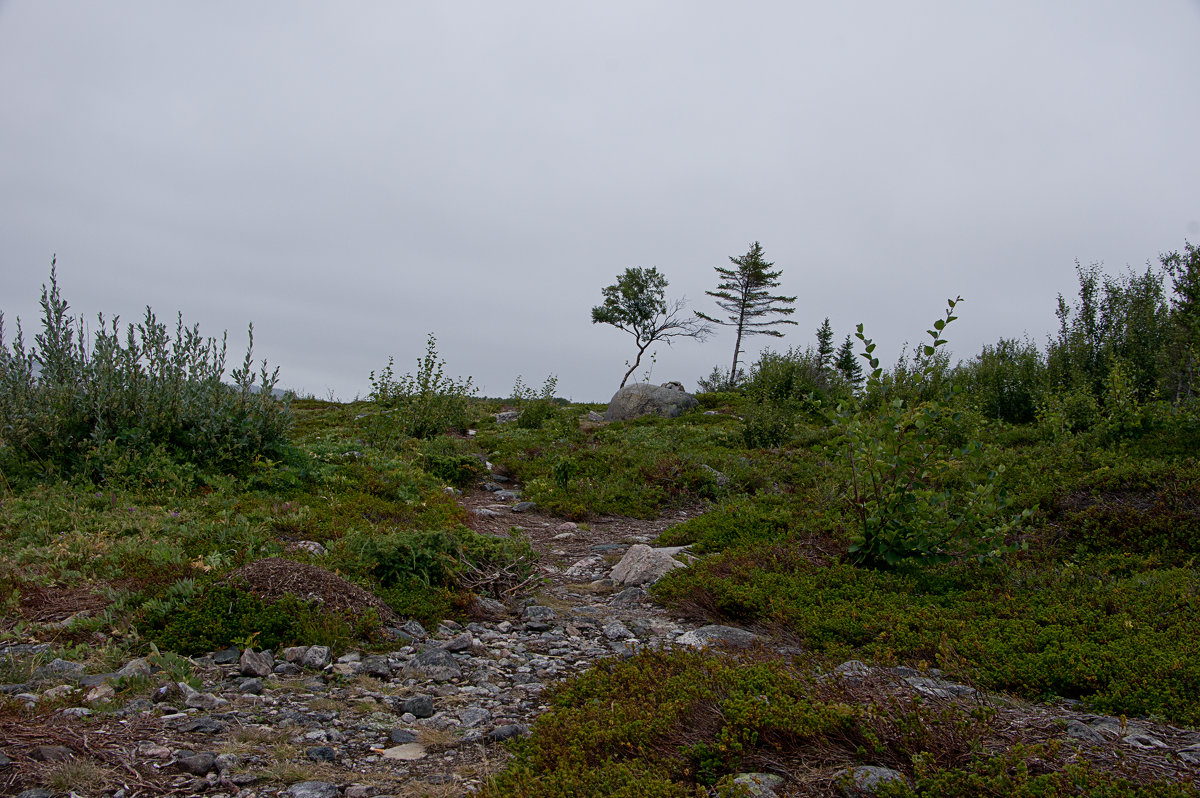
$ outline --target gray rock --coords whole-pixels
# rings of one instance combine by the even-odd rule
[[[458,713],[458,718],[460,723],[463,728],[472,728],[488,722],[491,718],[491,713],[485,709],[478,707],[468,707]]]
[[[238,663],[241,651],[235,646],[215,652],[213,655],[214,664],[221,665],[230,665]]]
[[[519,501],[511,508],[513,513],[521,513],[534,512],[537,508],[536,503],[531,501]]]
[[[380,655],[371,655],[362,659],[361,664],[361,671],[369,675],[379,678],[388,678],[391,674],[391,666],[387,656]]]
[[[83,676],[85,668],[83,664],[56,658],[49,663],[39,667],[33,673],[34,678],[41,680],[55,678],[62,678],[70,680],[77,680]]]
[[[834,672],[837,676],[848,679],[860,679],[871,674],[872,670],[869,666],[858,660],[849,660],[841,664],[834,669]]]
[[[180,731],[186,733],[211,734],[218,734],[225,731],[226,726],[221,722],[209,717],[189,718],[185,716],[178,720],[176,728]]]
[[[44,788],[32,788],[23,791],[16,796],[16,798],[53,798],[54,795],[52,791]]]
[[[502,424],[511,422],[517,419],[520,415],[520,411],[514,411],[504,411],[494,414],[497,423]]]
[[[1178,756],[1181,760],[1190,764],[1200,764],[1200,744],[1194,744],[1181,749],[1178,753]]]
[[[216,770],[215,754],[211,752],[204,752],[177,757],[175,764],[180,770],[191,775],[202,776]]]
[[[7,755],[0,751],[0,769],[8,766],[13,762]]]
[[[1167,748],[1167,745],[1162,741],[1146,734],[1138,733],[1132,733],[1121,739],[1124,743],[1138,749],[1147,750]]]
[[[254,677],[242,680],[238,685],[238,688],[241,693],[249,695],[261,695],[263,688],[262,678]]]
[[[612,398],[604,415],[604,420],[609,421],[627,420],[646,415],[657,415],[668,418],[676,418],[687,410],[698,406],[698,400],[692,395],[677,389],[647,384],[626,385],[617,391]]]
[[[402,631],[417,640],[423,639],[428,635],[425,629],[417,620],[410,619],[401,626]]]
[[[214,763],[217,770],[222,773],[238,768],[241,763],[240,757],[234,754],[220,754],[215,757]]]
[[[473,643],[471,632],[464,632],[457,635],[452,639],[444,643],[441,647],[451,652],[460,652],[468,650],[472,647]]]
[[[685,633],[675,640],[678,644],[700,649],[716,646],[748,647],[758,640],[758,636],[746,630],[722,625],[708,625]]]
[[[636,544],[631,546],[611,573],[611,578],[618,584],[637,586],[652,583],[671,570],[686,566],[673,558],[666,550],[652,548],[644,544]]]
[[[140,677],[148,677],[151,673],[151,669],[149,664],[144,658],[135,658],[127,663],[114,674],[116,678],[126,679]]]
[[[256,652],[249,648],[242,652],[239,662],[239,670],[241,675],[263,677],[270,675],[274,664],[273,655],[269,652]]]
[[[738,774],[733,780],[733,784],[744,786],[752,798],[776,798],[777,794],[775,790],[784,784],[784,779],[778,775],[758,772]]]
[[[293,646],[282,649],[281,656],[284,661],[297,664],[301,662],[306,652],[308,647],[304,646]]]
[[[634,637],[633,633],[619,620],[615,619],[604,625],[603,630],[604,636],[610,640],[616,641],[623,640]]]
[[[297,665],[290,662],[280,662],[273,667],[272,672],[278,675],[292,676],[301,674],[304,671]]]
[[[635,586],[631,586],[615,594],[611,600],[612,604],[620,606],[626,606],[640,603],[647,600],[649,594],[643,588]]]
[[[438,681],[447,681],[462,677],[462,671],[457,661],[445,650],[438,648],[433,648],[425,651],[415,657],[404,666],[403,670],[405,677],[430,679]]]
[[[494,741],[501,741],[529,735],[529,728],[524,724],[505,724],[497,727],[488,733],[487,737]]]
[[[479,608],[489,614],[502,617],[508,614],[508,609],[502,602],[490,597],[479,595],[475,595],[475,601]]]
[[[495,496],[498,501],[518,501],[520,498],[520,492],[515,490],[510,490],[506,489],[495,492]]]
[[[392,730],[389,735],[390,742],[397,744],[403,744],[415,742],[418,738],[416,733],[408,729],[398,728]]]
[[[929,697],[944,699],[964,697],[974,697],[978,692],[969,686],[934,678],[919,676],[909,676],[904,679],[918,692]]]
[[[904,779],[903,774],[893,769],[875,766],[861,766],[838,771],[834,777],[843,795],[847,798],[855,798],[872,795],[877,787],[890,782]]]
[[[29,756],[36,761],[45,762],[55,762],[64,761],[73,757],[74,753],[72,750],[63,746],[43,745],[34,747],[29,753]]]
[[[528,621],[538,621],[545,622],[558,619],[558,615],[556,611],[549,607],[541,605],[532,605],[524,609],[522,614],[523,618]]]
[[[426,695],[421,695],[405,699],[400,702],[400,709],[402,713],[410,713],[417,718],[427,718],[433,716],[434,712],[434,701],[432,696]]]
[[[335,749],[329,746],[317,746],[308,749],[305,754],[309,759],[315,762],[334,762],[337,758],[337,754]]]
[[[331,662],[331,649],[327,646],[314,645],[309,647],[302,658],[299,664],[304,668],[316,670],[321,670]]]
[[[338,788],[332,784],[320,781],[308,781],[294,784],[284,793],[291,798],[339,798]]]
[[[1105,742],[1105,737],[1097,731],[1086,725],[1077,721],[1073,721],[1068,724],[1066,731],[1067,736],[1089,743],[1101,743]]]

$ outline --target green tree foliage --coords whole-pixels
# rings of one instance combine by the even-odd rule
[[[729,258],[736,268],[715,267],[720,279],[717,290],[706,292],[728,316],[722,320],[697,311],[695,316],[715,324],[734,327],[736,331],[735,346],[729,381],[732,385],[736,381],[738,359],[742,352],[742,341],[744,337],[761,334],[782,337],[783,333],[769,328],[781,324],[797,324],[787,319],[767,317],[793,314],[796,297],[769,294],[770,290],[777,287],[781,270],[770,271],[773,263],[764,260],[761,243],[754,241],[745,256]]]
[[[692,338],[703,342],[711,332],[711,327],[694,318],[683,315],[687,303],[683,298],[668,302],[665,297],[667,279],[655,267],[648,268],[628,268],[618,278],[617,282],[602,289],[603,303],[592,308],[592,322],[611,325],[634,336],[637,349],[637,356],[623,377],[620,387],[624,387],[631,374],[636,370],[648,348],[657,341],[664,341],[669,345],[674,338]]]
[[[835,351],[833,345],[834,334],[827,316],[816,332],[817,346],[817,359],[819,368],[824,372],[829,372],[834,366]]]
[[[834,365],[847,383],[853,388],[860,386],[864,378],[862,367],[853,350],[852,337],[848,334],[837,351]]]
[[[42,286],[42,330],[27,349],[19,320],[11,348],[5,341],[0,313],[0,468],[10,474],[28,471],[103,480],[116,459],[155,457],[222,470],[240,468],[261,457],[278,458],[287,451],[291,418],[286,404],[272,395],[279,370],[268,371],[265,361],[256,375],[252,358],[253,328],[243,364],[231,372],[233,385],[224,384],[226,341],[201,337],[198,327],[185,328],[180,315],[173,336],[148,307],[143,321],[122,331],[116,318],[107,323],[102,314],[90,343],[82,318],[74,318],[57,282],[56,267],[52,261],[49,286]]]
[[[985,345],[981,353],[960,368],[956,380],[961,385],[968,400],[985,416],[1014,424],[1031,423],[1035,421],[1038,402],[1045,390],[1047,377],[1045,364],[1037,346],[1028,340],[1001,339],[994,345]]]
[[[1169,336],[1160,361],[1162,367],[1163,391],[1177,402],[1194,397],[1197,391],[1197,364],[1200,359],[1200,248],[1185,241],[1184,253],[1174,251],[1160,256],[1160,262],[1172,279],[1174,296],[1171,301]]]
[[[1162,275],[1149,268],[1141,275],[1131,271],[1119,276],[1103,275],[1097,263],[1085,268],[1076,263],[1079,285],[1078,301],[1073,307],[1059,294],[1056,313],[1060,323],[1058,338],[1050,344],[1047,355],[1050,385],[1058,390],[1084,386],[1099,398],[1103,395],[1109,371],[1118,362],[1122,363],[1140,401],[1148,401],[1158,395],[1160,354],[1168,339],[1169,317]]]

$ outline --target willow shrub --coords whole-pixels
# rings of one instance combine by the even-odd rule
[[[268,372],[265,361],[256,375],[252,358],[253,330],[243,364],[231,372],[232,385],[224,383],[226,342],[201,336],[198,326],[184,327],[180,314],[173,336],[148,306],[143,322],[121,330],[118,317],[107,322],[101,313],[96,334],[89,337],[82,319],[70,315],[68,302],[62,297],[52,261],[50,284],[41,290],[42,330],[28,348],[18,318],[16,338],[7,344],[0,313],[0,468],[7,474],[82,476],[100,481],[113,457],[161,457],[206,468],[232,470],[263,458],[281,458],[288,450],[290,408],[273,396],[279,371]]]

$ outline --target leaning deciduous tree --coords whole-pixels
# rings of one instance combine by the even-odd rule
[[[729,314],[727,320],[720,320],[697,311],[695,315],[703,320],[725,326],[734,326],[737,331],[733,361],[730,373],[731,384],[736,374],[743,336],[761,334],[782,337],[783,333],[769,328],[779,324],[797,324],[787,319],[763,319],[770,314],[787,315],[793,313],[795,308],[783,306],[795,303],[796,297],[769,295],[768,290],[777,287],[780,270],[768,271],[774,264],[763,259],[763,248],[756,240],[745,255],[739,258],[729,257],[736,269],[715,267],[721,279],[717,291],[706,291],[707,295],[716,298],[718,306]]]
[[[692,317],[682,316],[687,301],[681,298],[668,303],[665,299],[666,278],[654,268],[639,268],[627,268],[614,284],[603,288],[604,303],[592,309],[592,322],[608,324],[634,335],[638,351],[636,358],[624,376],[620,387],[624,387],[629,377],[638,366],[646,350],[657,341],[665,341],[669,346],[672,338],[693,338],[703,342],[710,333],[712,328]]]

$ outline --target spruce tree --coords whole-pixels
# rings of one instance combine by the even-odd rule
[[[835,351],[832,343],[834,334],[827,316],[816,332],[818,365],[823,374],[834,366],[834,357]]]
[[[835,366],[849,384],[855,387],[861,384],[863,377],[862,366],[854,355],[851,336],[847,335],[843,343],[839,348],[834,362]]]
[[[730,373],[730,384],[736,379],[738,359],[742,351],[742,338],[759,334],[782,337],[783,333],[769,328],[781,324],[796,325],[795,321],[784,319],[766,319],[771,315],[791,315],[795,309],[787,306],[795,303],[796,297],[769,295],[769,290],[777,287],[780,270],[769,271],[774,264],[763,259],[763,247],[755,240],[744,256],[728,258],[737,268],[714,267],[721,278],[716,291],[706,291],[706,294],[715,298],[719,307],[730,315],[724,321],[697,311],[696,316],[709,322],[736,328],[735,348]]]

